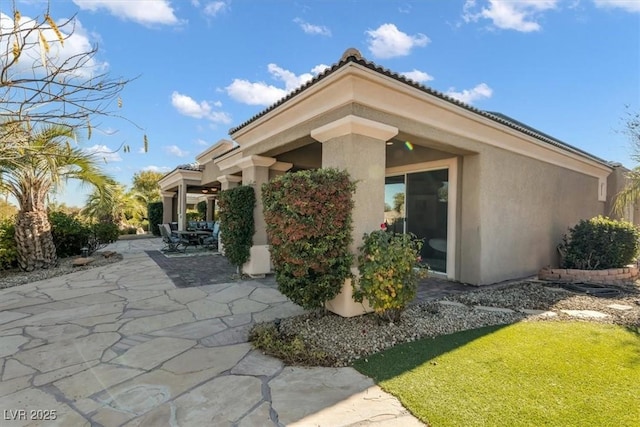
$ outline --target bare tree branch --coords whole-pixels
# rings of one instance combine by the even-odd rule
[[[25,123],[29,129],[47,125],[64,125],[76,132],[85,131],[89,139],[93,130],[100,126],[99,117],[119,118],[138,126],[117,113],[122,104],[120,93],[132,79],[112,77],[106,70],[106,65],[99,62],[96,56],[98,49],[97,45],[89,46],[84,50],[71,47],[69,43],[75,32],[75,16],[56,24],[49,15],[48,9],[43,16],[32,18],[22,17],[14,3],[12,16],[1,14],[0,22],[0,160],[14,158],[17,154],[14,150],[16,141],[8,132],[13,132],[14,126],[3,126],[7,123]]]

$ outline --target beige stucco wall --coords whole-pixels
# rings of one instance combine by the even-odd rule
[[[285,153],[313,143],[309,136],[311,131],[350,115],[368,119],[398,129],[398,141],[410,140],[418,148],[399,159],[388,155],[386,168],[460,155],[458,174],[456,256],[456,279],[473,284],[485,284],[534,274],[545,265],[555,265],[557,257],[556,247],[567,228],[581,219],[604,213],[606,201],[598,201],[599,179],[602,184],[609,171],[605,165],[555,146],[512,128],[500,125],[492,120],[411,87],[390,77],[354,64],[349,64],[231,135],[241,145],[244,157],[256,154],[296,162],[293,158],[287,159]],[[356,162],[329,163],[346,166],[355,171],[366,161],[367,151],[363,149]],[[382,216],[382,207],[370,206],[370,217]],[[378,221],[366,220],[366,228],[375,228]],[[379,167],[374,159],[369,159],[372,166]],[[363,189],[374,192],[381,191],[372,187]],[[294,155],[303,156],[309,153],[301,151]],[[361,235],[361,230],[357,229],[354,235]]]
[[[201,185],[210,185],[217,181],[217,178],[222,175],[220,169],[212,160],[204,164],[204,169],[202,172]]]
[[[604,213],[604,202],[598,202],[598,179],[543,162],[491,147],[485,146],[479,155],[464,159],[461,197],[463,205],[461,242],[463,250],[461,254],[461,280],[479,284],[484,284],[533,275],[542,267],[549,265],[556,266],[558,261],[556,248],[567,228],[582,220]],[[474,259],[474,253],[479,254],[479,259]],[[471,259],[471,265],[465,265]]]
[[[352,179],[356,181],[356,191],[354,195],[353,232],[354,240],[350,246],[350,251],[355,255],[359,254],[357,248],[362,245],[362,237],[365,232],[369,233],[378,229],[384,217],[384,182],[385,178],[384,163],[379,161],[384,158],[384,141],[379,141],[363,135],[346,135],[334,139],[323,144],[323,150],[322,163],[323,167],[330,167],[342,170],[348,169]]]

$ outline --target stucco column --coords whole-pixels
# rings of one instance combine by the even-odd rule
[[[207,196],[206,199],[206,208],[207,206],[206,213],[206,221],[214,221],[215,201],[215,197],[213,196]]]
[[[187,187],[186,182],[182,181],[178,186],[178,190],[177,194],[178,198],[178,230],[186,230],[186,220],[187,198]]]
[[[264,275],[271,271],[270,255],[267,238],[266,227],[263,211],[263,207],[261,195],[262,191],[262,184],[268,182],[269,178],[269,167],[277,163],[275,158],[254,155],[242,159],[237,165],[242,168],[242,184],[253,186],[256,198],[256,204],[253,212],[255,231],[253,238],[253,245],[250,252],[250,259],[243,267],[244,272],[252,276]]]
[[[357,184],[354,200],[352,243],[349,249],[357,257],[357,248],[361,246],[363,233],[379,229],[384,217],[384,196],[386,153],[386,142],[399,133],[397,128],[356,116],[351,115],[313,130],[311,136],[322,143],[322,167],[346,170]],[[344,283],[342,293],[332,301],[327,302],[327,308],[340,315],[348,317],[362,314],[369,310],[368,304],[361,304],[353,302],[351,282]],[[357,271],[354,265],[353,271],[355,275]]]
[[[216,178],[217,181],[221,183],[221,190],[226,190],[237,187],[242,180],[242,177],[233,175],[224,175]]]
[[[173,222],[173,199],[176,193],[172,192],[168,192],[165,191],[161,192],[162,197],[163,211],[163,223],[168,223]]]

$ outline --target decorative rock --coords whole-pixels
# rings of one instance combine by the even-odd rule
[[[620,304],[611,304],[606,307],[616,310],[624,311],[631,310],[634,308],[632,306]]]
[[[478,305],[474,307],[475,309],[489,312],[504,313],[514,313],[514,310],[513,310],[506,308],[492,307]]]
[[[528,315],[539,316],[551,318],[550,317],[558,316],[555,312],[551,311],[540,310],[528,309],[522,309],[521,312]]]
[[[561,310],[561,312],[574,317],[583,318],[605,318],[610,316],[607,314],[592,310]]]
[[[72,263],[72,266],[75,267],[84,266],[89,264],[93,262],[94,260],[94,258],[89,257],[85,258],[81,257],[80,258],[76,258]]]

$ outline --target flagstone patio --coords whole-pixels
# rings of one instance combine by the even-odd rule
[[[299,314],[303,311],[279,293],[273,279],[253,280],[235,280],[225,271],[212,272],[207,283],[203,283],[202,269],[190,278],[165,266],[172,278],[145,252],[158,250],[162,244],[158,238],[117,242],[109,248],[125,255],[121,262],[0,291],[0,407],[4,409],[2,425],[14,426],[31,425],[87,426],[226,425],[249,426],[262,425],[421,425],[396,400],[351,368],[285,368],[280,361],[253,350],[247,342],[247,334],[252,323]],[[186,263],[199,262],[202,267],[204,257],[182,258]],[[53,414],[56,420],[43,421],[35,418]]]

